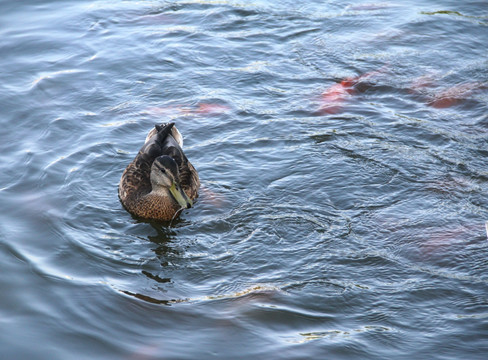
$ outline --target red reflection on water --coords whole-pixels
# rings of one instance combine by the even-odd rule
[[[217,208],[221,208],[224,206],[225,198],[222,194],[214,191],[205,186],[202,185],[200,188],[200,193],[202,197],[202,201],[209,203],[214,207]]]
[[[229,106],[218,104],[207,103],[203,103],[198,105],[197,110],[196,108],[195,113],[205,115],[214,115],[225,113],[230,111],[231,110]]]
[[[418,93],[425,96],[427,105],[438,109],[451,107],[457,105],[470,98],[470,97],[475,91],[488,88],[487,83],[479,82],[473,82],[458,84],[451,87],[438,90],[438,89],[433,90],[429,89],[437,85],[433,75],[424,75],[414,80],[410,87],[410,93]]]
[[[155,116],[162,116],[173,115],[182,113],[187,111],[185,109],[178,106],[168,106],[164,107],[154,106],[148,108],[144,110],[144,113]]]
[[[428,260],[434,258],[443,258],[447,256],[453,256],[459,248],[465,246],[476,237],[485,235],[484,224],[478,224],[474,225],[462,225],[455,228],[448,229],[438,228],[427,228],[422,231],[422,234],[415,238],[415,243],[419,250],[423,260]]]
[[[364,3],[362,4],[350,5],[345,9],[352,10],[357,10],[355,11],[365,10],[367,11],[378,10],[392,7],[393,5],[389,3]]]
[[[482,233],[482,227],[473,227],[462,226],[453,229],[449,229],[442,231],[439,229],[433,229],[432,232],[426,234],[426,238],[420,245],[421,252],[424,256],[441,255],[446,253],[452,246],[465,243],[472,235],[474,231]]]
[[[344,79],[340,82],[333,85],[323,92],[320,98],[321,105],[319,110],[319,114],[335,114],[341,111],[345,105],[345,104],[357,91],[356,86],[361,83],[385,72],[387,66],[383,66],[381,69],[363,74],[355,77],[349,77]]]
[[[468,99],[473,92],[487,86],[482,83],[476,82],[470,83],[460,84],[446,89],[438,93],[434,94],[433,99],[428,102],[428,105],[437,108],[445,108],[453,106],[458,104],[462,101]]]
[[[161,107],[159,106],[149,107],[143,112],[154,116],[210,116],[223,114],[228,112],[232,109],[228,106],[220,104],[208,103],[202,103],[195,107],[191,107],[183,105],[174,105]]]
[[[335,114],[342,110],[345,101],[354,93],[354,89],[346,83],[342,83],[345,81],[349,82],[351,80],[344,80],[343,82],[335,84],[322,93],[321,98],[321,106],[319,110],[319,114]]]
[[[430,74],[428,74],[416,78],[412,81],[409,88],[409,92],[412,93],[418,93],[422,92],[426,88],[433,86],[435,82],[434,76]]]

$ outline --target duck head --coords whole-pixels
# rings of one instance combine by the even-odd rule
[[[179,172],[177,163],[172,157],[165,155],[156,158],[151,167],[150,179],[153,191],[157,193],[170,191],[169,192],[176,202],[183,208],[189,208],[193,205],[191,201],[182,189],[179,180]]]

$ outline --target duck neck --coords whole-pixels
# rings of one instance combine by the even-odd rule
[[[153,186],[151,192],[147,195],[162,197],[167,197],[172,199],[171,192],[170,194],[169,188],[160,186]]]

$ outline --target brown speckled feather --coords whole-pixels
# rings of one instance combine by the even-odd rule
[[[191,163],[187,160],[186,166],[180,166],[179,171],[180,169],[180,179],[182,188],[190,199],[196,199],[198,196],[198,190],[200,186],[200,183],[197,171],[195,169]]]
[[[127,167],[123,173],[119,185],[119,196],[122,203],[129,212],[140,217],[161,220],[172,220],[181,208],[177,202],[170,196],[161,196],[152,192],[152,188],[150,179],[151,167],[155,159],[162,155],[170,155],[178,164],[180,176],[179,180],[183,190],[192,201],[198,197],[198,191],[200,184],[198,174],[193,166],[186,157],[181,147],[182,143],[181,135],[175,127],[171,124],[166,124],[157,129],[152,129],[149,133],[145,143],[134,159]]]
[[[152,189],[150,181],[150,174],[152,162],[143,153],[139,152],[134,160],[127,166],[122,175],[119,186],[119,196],[123,204],[130,213],[137,213],[137,200],[143,196],[149,194]],[[139,214],[135,214],[140,216]]]

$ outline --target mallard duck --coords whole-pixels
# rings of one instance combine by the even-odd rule
[[[180,214],[182,209],[190,208],[197,197],[200,184],[198,173],[182,151],[183,141],[182,136],[172,122],[167,124],[157,125],[148,133],[144,144],[133,161],[127,167],[123,173],[119,185],[119,197],[125,208],[132,214],[142,218],[167,221],[174,219]]]

